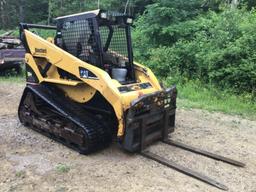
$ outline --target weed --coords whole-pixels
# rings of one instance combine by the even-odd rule
[[[25,171],[17,171],[15,175],[16,177],[23,178],[25,177]]]
[[[70,166],[63,164],[58,164],[56,167],[57,172],[61,173],[65,173],[69,172],[71,168],[70,167]]]
[[[25,77],[21,76],[0,76],[0,84],[3,83],[14,83],[21,84],[25,84]]]

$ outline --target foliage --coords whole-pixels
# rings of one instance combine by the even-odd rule
[[[48,9],[48,0],[42,0],[38,1],[30,0],[7,0],[9,1],[4,0],[0,0],[0,2],[6,2],[3,5],[2,9],[0,12],[0,29],[5,29],[12,28],[18,26],[19,22],[23,22],[25,21],[28,23],[36,23],[47,19],[47,14],[45,14],[47,9]]]
[[[255,32],[256,20],[256,13],[253,11],[249,12],[243,9],[232,10],[228,9],[218,13],[212,11],[202,12],[198,9],[191,13],[189,4],[177,13],[174,8],[166,7],[164,3],[158,3],[147,7],[147,12],[138,19],[134,35],[136,51],[135,54],[138,58],[149,65],[160,77],[165,78],[171,76],[175,79],[185,81],[192,80],[200,80],[205,83],[213,84],[222,89],[232,88],[234,92],[239,93],[247,92],[255,96],[256,88],[256,36]],[[154,13],[161,10],[161,14],[157,18],[153,18]],[[187,12],[188,10],[189,14],[183,14]],[[192,7],[196,6],[193,3]]]
[[[177,104],[179,108],[183,107],[184,108],[192,108],[205,109],[209,111],[218,111],[234,115],[237,115],[251,119],[256,119],[256,113],[255,115],[256,107],[256,103],[253,103],[247,95],[240,96],[236,96],[227,90],[221,91],[215,87],[210,85],[206,85],[201,83],[197,81],[190,81],[185,84],[181,84],[177,85],[178,89],[178,100]],[[167,81],[167,85],[171,85],[171,82]]]
[[[56,167],[56,171],[60,173],[66,173],[70,171],[71,167],[67,165],[63,164],[58,164]]]
[[[92,0],[82,1],[84,0],[49,0],[51,7],[51,9],[52,17],[56,17],[64,14],[65,12],[65,15],[83,11],[93,10],[98,8],[98,1]],[[99,8],[102,9],[107,10],[124,12],[127,1],[125,0],[120,1],[118,0],[100,0],[100,4]],[[138,13],[143,13],[144,9],[145,11],[145,6],[153,2],[151,1],[153,0],[130,0],[130,4],[127,8],[127,13],[134,15]]]
[[[9,77],[5,76],[0,76],[0,87],[2,83],[12,83],[21,84],[25,84],[26,80],[25,82],[25,75],[23,74],[24,75],[17,76],[13,76]]]
[[[200,7],[202,1],[198,0],[192,0],[184,1],[176,0],[170,1],[164,0],[160,0],[155,3],[147,6],[146,13],[139,17],[136,26],[135,37],[141,37],[134,44],[145,44],[149,45],[153,47],[159,45],[166,46],[177,41],[177,37],[174,28],[173,30],[173,25],[177,24],[180,22],[186,21],[188,19],[193,18],[199,14],[202,11]]]
[[[7,32],[4,30],[0,30],[0,35],[4,34],[5,33]]]
[[[8,29],[18,26],[19,22],[34,23],[43,22],[44,24],[53,22],[53,18],[64,15],[77,13],[79,12],[91,10],[98,9],[98,5],[98,1],[92,0],[42,0],[38,1],[32,0],[0,0],[0,29]],[[99,8],[109,10],[119,11],[124,12],[127,1],[125,0],[100,0],[100,6]],[[153,0],[130,0],[127,9],[127,13],[134,15],[141,13],[145,10],[145,6],[153,2]]]
[[[21,170],[22,171],[17,171],[15,174],[16,177],[23,178],[25,177],[25,171]]]

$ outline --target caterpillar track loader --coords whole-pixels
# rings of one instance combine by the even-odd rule
[[[162,88],[151,70],[133,61],[133,55],[130,28],[132,23],[132,18],[121,14],[112,14],[98,10],[89,12],[66,16],[57,18],[57,27],[26,24],[20,24],[20,36],[26,50],[27,85],[21,100],[19,111],[19,117],[21,122],[26,125],[31,126],[45,134],[49,134],[67,145],[76,149],[80,152],[86,154],[107,146],[115,135],[119,144],[126,150],[132,152],[140,151],[153,142],[167,137],[167,133],[174,130],[176,99],[176,87],[166,90]],[[56,30],[56,37],[45,40],[29,30],[31,28],[39,28]]]
[[[139,153],[145,157],[155,161],[221,189],[227,190],[226,186],[206,176],[184,167],[148,151],[146,147],[158,141],[237,166],[244,167],[243,163],[189,146],[169,139],[168,134],[174,132],[177,93],[176,86],[166,89],[162,87],[150,69],[134,61],[131,37],[131,27],[133,18],[127,15],[99,10],[60,17],[56,19],[57,26],[46,26],[22,23],[20,25],[20,37],[26,51],[25,59],[27,84],[21,99],[18,111],[18,115],[21,123],[84,154],[88,154],[108,146],[115,139],[126,152]],[[52,30],[57,35],[44,39],[31,30],[38,29]]]

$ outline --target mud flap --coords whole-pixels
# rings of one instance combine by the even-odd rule
[[[132,102],[131,106],[126,115],[125,136],[123,140],[122,145],[124,149],[130,152],[136,152],[144,150],[147,146],[159,140],[163,141],[167,139],[169,133],[174,131],[175,124],[175,120],[176,104],[177,90],[175,86],[171,88],[163,91],[148,95],[146,95]]]

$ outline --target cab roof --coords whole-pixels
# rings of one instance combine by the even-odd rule
[[[56,18],[56,20],[60,20],[70,18],[82,16],[87,15],[89,18],[89,16],[94,17],[98,16],[100,14],[101,10],[99,9],[91,11],[90,11],[78,13],[77,14],[73,14],[59,17]]]

